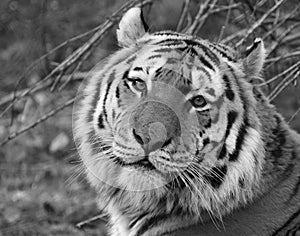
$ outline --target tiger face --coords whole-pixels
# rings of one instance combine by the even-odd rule
[[[113,155],[123,167],[143,173],[152,172],[162,176],[164,183],[169,181],[180,172],[187,169],[191,165],[195,168],[208,168],[215,165],[218,156],[217,151],[221,148],[226,131],[224,124],[228,121],[226,116],[228,108],[224,104],[225,86],[221,79],[224,72],[217,68],[207,69],[196,56],[191,54],[189,46],[185,44],[186,38],[178,38],[178,42],[184,50],[173,49],[157,54],[164,42],[159,42],[154,46],[145,45],[146,49],[142,48],[134,60],[127,65],[127,70],[114,78],[115,92],[111,92],[106,100],[112,100],[117,92],[118,95],[113,117],[109,120],[113,138],[111,146]],[[154,59],[148,55],[157,55]],[[100,134],[102,129],[97,128]],[[194,64],[188,64],[191,60]]]
[[[263,161],[262,157],[264,153],[260,122],[255,112],[256,101],[253,94],[253,88],[250,82],[251,78],[258,76],[264,62],[264,47],[261,40],[257,40],[250,49],[246,58],[238,59],[235,52],[225,45],[212,43],[192,36],[171,32],[147,33],[140,17],[140,9],[135,8],[128,11],[121,21],[117,33],[119,44],[123,47],[108,59],[102,69],[91,78],[83,92],[83,100],[79,103],[75,120],[75,134],[82,160],[86,168],[89,180],[99,190],[99,194],[110,200],[114,197],[119,207],[133,212],[142,207],[154,209],[164,198],[168,206],[174,204],[175,199],[184,199],[181,207],[185,207],[192,211],[199,212],[202,208],[220,213],[220,206],[228,205],[227,209],[234,207],[236,203],[245,202],[252,198],[252,189],[258,184]],[[117,191],[111,189],[129,190],[117,196]],[[188,204],[192,198],[194,204]],[[235,198],[234,204],[229,200]]]

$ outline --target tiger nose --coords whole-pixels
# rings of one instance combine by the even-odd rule
[[[148,128],[147,132],[143,132],[135,129],[133,129],[133,135],[136,141],[141,145],[144,150],[146,155],[154,151],[162,148],[166,146],[171,143],[172,139],[171,137],[167,137],[167,132],[165,128],[162,123],[156,122],[155,123],[151,123]]]

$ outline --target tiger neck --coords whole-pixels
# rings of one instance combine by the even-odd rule
[[[295,168],[299,162],[300,150],[298,147],[300,146],[300,137],[297,133],[290,129],[288,125],[281,115],[277,113],[274,107],[265,101],[257,106],[257,113],[262,125],[263,137],[265,145],[265,162],[263,167],[262,178],[262,193],[268,191],[279,183],[286,179],[295,178],[297,177],[292,174],[294,173],[293,168]]]
[[[262,124],[265,147],[266,148],[265,159],[260,187],[260,192],[256,198],[244,207],[240,207],[229,214],[224,216],[221,223],[212,222],[209,218],[201,223],[197,225],[179,230],[171,235],[205,235],[210,236],[253,235],[287,235],[287,232],[296,232],[299,226],[300,218],[300,209],[299,205],[300,199],[300,135],[289,128],[287,124],[280,115],[276,112],[274,107],[265,102],[258,105],[256,115],[257,113]]]

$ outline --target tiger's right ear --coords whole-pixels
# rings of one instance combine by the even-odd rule
[[[141,8],[137,7],[128,10],[124,15],[121,20],[119,24],[119,29],[117,29],[117,37],[119,45],[123,47],[129,47],[129,46],[134,44],[140,38],[145,35],[148,30],[148,27],[145,22],[143,16]]]
[[[251,76],[257,76],[261,73],[265,60],[266,55],[266,51],[262,39],[258,38],[256,38],[251,46],[247,48],[246,52],[246,56],[243,60],[243,63],[244,69],[246,73],[247,74]]]

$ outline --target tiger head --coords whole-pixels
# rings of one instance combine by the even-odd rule
[[[133,8],[126,13],[120,22],[117,37],[121,49],[111,56],[102,67],[88,82],[82,94],[82,99],[75,108],[75,136],[80,154],[87,171],[88,178],[97,189],[104,199],[112,200],[122,208],[127,210],[134,206],[136,210],[142,208],[150,209],[165,200],[169,210],[176,204],[197,212],[202,208],[212,211],[219,211],[221,206],[227,205],[226,209],[232,208],[238,203],[250,200],[259,182],[264,153],[260,122],[255,111],[257,104],[250,81],[259,75],[263,65],[265,50],[262,40],[256,40],[245,58],[237,58],[237,52],[227,46],[207,41],[193,36],[167,31],[150,34],[141,16],[141,8]],[[235,199],[233,204],[229,199]]]

